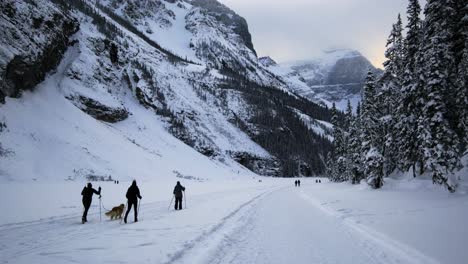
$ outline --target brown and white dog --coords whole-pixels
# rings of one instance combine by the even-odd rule
[[[121,206],[113,207],[110,211],[105,213],[105,215],[110,217],[111,220],[119,218],[121,219],[123,214],[125,205],[123,204],[119,205]]]

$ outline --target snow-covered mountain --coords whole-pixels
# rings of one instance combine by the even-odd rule
[[[202,64],[209,68],[240,73],[257,82],[265,85],[278,86],[283,85],[267,71],[258,65],[258,61],[255,49],[254,49],[246,20],[224,5],[215,0],[127,0],[99,0],[98,6],[109,14],[114,14],[128,21],[141,32],[170,52],[180,57],[196,63]]]
[[[2,180],[58,179],[78,179],[88,176],[112,176],[118,178],[150,178],[157,174],[177,176],[187,175],[199,178],[229,173],[249,174],[253,172],[269,175],[310,175],[323,173],[324,157],[330,148],[328,122],[330,118],[330,111],[292,93],[286,84],[260,64],[253,47],[245,20],[217,1],[147,0],[143,1],[103,0],[49,0],[8,0],[1,3],[0,92],[0,127],[0,173]]]
[[[378,75],[382,72],[373,66],[362,54],[357,51],[348,49],[336,49],[326,51],[320,56],[311,60],[300,61],[280,64],[272,63],[270,58],[260,58],[263,65],[285,82],[292,91],[309,99],[314,102],[323,103],[329,107],[334,101],[339,109],[345,109],[348,98],[352,103],[354,107],[360,99],[360,93],[367,73],[370,69]]]

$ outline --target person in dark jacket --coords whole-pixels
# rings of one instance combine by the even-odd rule
[[[302,181],[298,180],[298,187],[300,187],[301,182]]]
[[[138,198],[142,199],[139,188],[138,188],[135,180],[134,180],[131,185],[128,189],[126,195],[128,202],[127,210],[124,218],[124,222],[127,223],[127,217],[133,205],[134,209],[134,221],[138,223],[137,213],[138,215],[137,208],[138,202]]]
[[[88,182],[87,186],[85,186],[81,193],[82,197],[82,202],[85,209],[83,213],[82,220],[83,225],[86,221],[87,223],[87,214],[92,202],[92,198],[93,194],[95,194],[100,195],[101,191],[101,187],[98,188],[98,191],[92,188],[92,184]]]
[[[182,210],[182,204],[183,192],[185,191],[185,187],[181,185],[179,181],[178,181],[174,189],[173,193],[175,197],[175,210]]]

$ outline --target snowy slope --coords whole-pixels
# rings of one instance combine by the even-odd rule
[[[35,180],[52,182],[59,180],[82,180],[84,176],[93,175],[106,177],[110,175],[115,179],[128,180],[134,178],[138,179],[171,178],[180,174],[203,179],[228,175],[235,170],[247,175],[251,173],[232,162],[229,167],[224,164],[214,162],[176,139],[165,130],[163,122],[155,116],[153,112],[144,108],[128,93],[121,94],[119,98],[131,114],[125,121],[113,124],[98,121],[84,113],[63,96],[63,89],[70,89],[69,79],[64,78],[64,72],[69,70],[80,58],[79,47],[72,47],[66,54],[56,73],[48,77],[46,81],[38,86],[34,93],[27,93],[20,99],[8,99],[0,114],[0,119],[7,124],[7,130],[2,133],[3,148],[13,150],[7,157],[0,159],[2,181],[22,181]],[[99,98],[101,102],[113,102],[108,98]]]
[[[215,0],[182,0],[172,1],[154,0],[136,1],[107,0],[98,2],[104,7],[130,22],[151,39],[166,49],[181,57],[214,69],[237,72],[260,84],[275,86],[285,89],[284,84],[278,81],[271,73],[260,66],[251,39],[247,23],[244,19],[227,7]]]
[[[188,3],[184,3],[177,1],[172,2],[162,1],[123,1],[107,0],[98,2],[102,5],[109,8],[116,14],[132,22],[140,31],[145,33],[153,40],[166,49],[181,57],[194,61],[198,61],[195,55],[195,50],[190,48],[190,40],[192,36],[191,32],[186,27],[186,17],[192,7]]]
[[[113,66],[106,54],[103,42],[104,37],[94,26],[84,20],[80,24],[80,30],[73,38],[79,42],[70,47],[56,73],[50,76],[31,93],[25,93],[21,99],[8,98],[0,113],[0,119],[8,128],[0,134],[2,146],[6,153],[0,160],[2,181],[35,179],[40,180],[74,179],[83,180],[86,175],[109,176],[122,179],[155,177],[154,175],[174,176],[176,171],[188,175],[204,178],[216,175],[220,177],[230,170],[241,171],[246,170],[228,157],[225,151],[242,151],[251,152],[258,156],[269,157],[268,153],[249,139],[245,134],[228,122],[224,116],[218,112],[211,112],[212,108],[200,99],[184,78],[181,70],[166,62],[160,62],[161,56],[150,49],[144,50],[145,44],[134,39],[129,51],[121,54],[121,61],[127,60],[139,53],[141,60],[153,60],[153,70],[159,75],[158,82],[168,88],[172,86],[179,89],[168,90],[167,103],[171,105],[170,111],[177,113],[191,112],[192,120],[185,121],[185,125],[190,129],[202,131],[194,134],[204,136],[199,142],[217,149],[220,162],[206,158],[167,133],[168,121],[142,106],[133,95],[132,90],[122,79],[125,74],[132,74],[132,84],[143,90],[149,85],[142,78],[143,73],[133,68]],[[114,124],[99,122],[80,110],[85,108],[77,98],[82,97],[96,101],[111,109],[122,108],[129,112],[129,118],[121,122]],[[190,70],[197,74],[200,69],[193,66]],[[203,120],[204,126],[196,125]],[[136,83],[135,75],[141,77]]]
[[[33,0],[37,5],[52,6],[51,10],[75,23],[77,32],[63,34],[66,54],[55,53],[54,61],[61,62],[59,70],[50,64],[52,71],[44,71],[44,78],[34,79],[29,87],[16,87],[15,99],[7,97],[4,105],[0,104],[0,173],[2,181],[21,180],[83,179],[90,175],[134,178],[129,165],[122,162],[128,154],[138,160],[141,171],[135,174],[147,176],[157,167],[163,175],[172,174],[175,169],[174,161],[149,165],[153,158],[185,151],[160,147],[158,137],[163,134],[196,151],[184,158],[204,154],[216,169],[220,166],[234,172],[245,170],[245,166],[254,172],[269,175],[279,175],[287,161],[278,159],[259,139],[274,128],[265,127],[257,116],[260,111],[276,111],[284,104],[278,104],[265,95],[269,93],[283,97],[278,99],[301,104],[303,112],[318,107],[301,101],[295,94],[278,92],[287,89],[283,83],[258,63],[244,19],[214,0],[207,4],[199,1],[181,2],[149,0],[140,2],[104,1],[72,1],[72,7],[64,11],[56,5],[65,5],[62,0]],[[16,84],[24,71],[35,71],[39,59],[27,49],[18,49],[4,58],[6,68],[15,66],[20,76],[11,79],[7,74],[6,83]],[[28,25],[36,22],[22,19],[31,12],[30,8],[19,8],[21,1],[9,0],[5,3],[18,11],[9,19],[27,31]],[[34,30],[46,38],[54,38],[54,33],[65,30],[58,26],[52,30],[45,21]],[[320,174],[323,170],[323,150],[317,150],[315,155],[320,164],[308,173]],[[3,45],[4,50],[14,50],[15,43],[11,35],[6,35]],[[325,122],[331,117],[326,109],[316,109]],[[129,26],[121,17],[135,15],[134,26]],[[37,42],[35,48],[48,50],[47,42]],[[141,4],[135,8],[128,14],[128,3]],[[209,50],[203,49],[202,45],[216,40],[217,44],[209,45]],[[57,120],[74,120],[73,124],[65,124]],[[23,58],[14,66],[12,58]],[[80,131],[87,134],[83,137],[73,135]],[[25,38],[25,46],[34,39]],[[121,141],[125,151],[119,153]],[[161,34],[170,36],[161,41]],[[309,113],[309,117],[319,120],[315,115]],[[244,69],[240,75],[236,67]],[[59,168],[53,167],[61,159]],[[279,120],[287,126],[287,120]],[[294,162],[305,163],[295,158]],[[148,33],[148,27],[154,31]]]
[[[333,125],[330,123],[324,121],[316,120],[305,114],[301,112],[296,110],[296,113],[300,118],[307,126],[307,127],[315,133],[324,137],[326,137],[331,141],[333,141]]]

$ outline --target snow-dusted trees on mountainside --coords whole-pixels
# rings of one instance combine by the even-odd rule
[[[417,0],[410,0],[408,8],[407,36],[403,36],[403,28],[400,16],[393,27],[387,43],[385,71],[380,80],[374,80],[373,74],[369,74],[363,93],[362,109],[347,122],[333,124],[336,128],[335,135],[340,137],[334,141],[334,149],[330,171],[332,180],[339,181],[351,180],[354,184],[365,177],[373,188],[381,188],[384,177],[396,170],[405,171],[412,170],[415,177],[424,173],[430,173],[434,182],[445,185],[449,191],[456,191],[457,181],[451,176],[460,166],[460,158],[466,154],[467,138],[467,96],[468,4],[462,0],[428,0],[424,10],[425,20],[420,19],[421,8]]]

